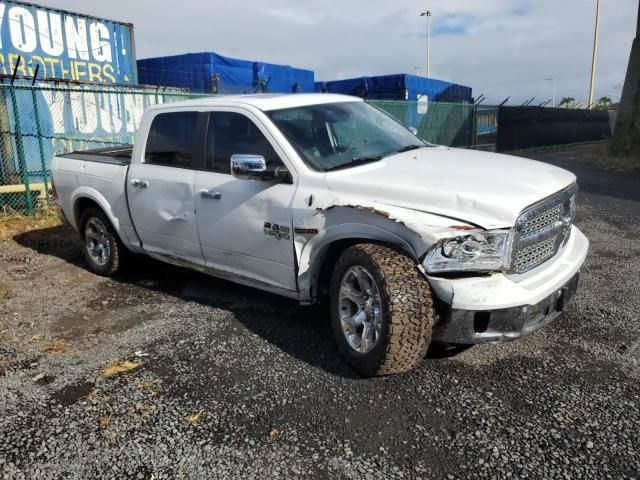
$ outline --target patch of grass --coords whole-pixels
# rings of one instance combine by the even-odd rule
[[[156,387],[156,385],[160,383],[160,380],[155,380],[151,382],[142,382],[137,385],[137,387],[141,390],[145,392],[150,396],[154,396],[158,393]]]
[[[67,352],[68,348],[66,344],[64,342],[60,341],[56,341],[43,345],[42,350],[43,352],[48,353],[63,353]]]
[[[100,426],[102,429],[106,429],[111,423],[112,418],[112,414],[108,414],[108,415],[101,417],[99,421]]]
[[[604,141],[595,143],[535,148],[510,152],[505,152],[510,154],[530,158],[544,160],[548,155],[555,156],[559,154],[578,165],[609,171],[635,175],[640,174],[640,157],[636,156],[617,157],[612,154],[609,141]]]
[[[99,373],[102,377],[109,378],[138,368],[142,364],[139,362],[135,362],[127,360],[121,362],[117,361],[112,362],[106,367],[102,369]]]
[[[36,343],[42,352],[47,353],[66,353],[68,350],[68,346],[65,342],[61,341],[56,341],[47,339],[42,337],[38,335],[34,335],[27,341],[30,343]]]
[[[29,231],[53,227],[61,225],[62,221],[58,216],[54,208],[44,208],[39,210],[34,216],[30,217],[22,215],[15,211],[6,208],[0,212],[0,240],[6,240],[18,234]]]
[[[0,284],[0,301],[8,300],[14,297],[15,296],[12,290],[8,287],[2,284]]]
[[[187,422],[191,424],[192,426],[196,426],[204,412],[205,411],[201,410],[200,411],[192,415],[187,416],[186,418]]]

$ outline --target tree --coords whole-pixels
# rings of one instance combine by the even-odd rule
[[[577,101],[572,97],[564,97],[562,99],[558,105],[559,108],[568,108]]]
[[[613,103],[610,97],[604,96],[605,97],[601,97],[594,105],[593,108],[596,110],[601,110],[605,111],[610,109],[612,107]]]
[[[617,120],[611,145],[612,154],[622,157],[626,156],[636,158],[640,164],[640,6],[639,4],[637,31],[636,37],[632,45],[627,72],[626,78],[617,116]]]

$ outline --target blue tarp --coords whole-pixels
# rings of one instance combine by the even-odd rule
[[[441,103],[473,103],[472,88],[439,80],[404,74],[364,77],[341,80],[315,83],[315,91],[351,95],[373,100],[384,100],[407,101],[406,109],[404,113],[404,121],[405,125],[418,128],[423,122],[429,111],[429,104],[434,102]],[[464,114],[468,115],[469,110]]]
[[[138,60],[139,81],[143,84],[179,87],[188,88],[195,92],[238,93],[269,92],[277,93],[306,92],[314,92],[314,72],[285,65],[279,65],[262,62],[255,62],[227,57],[211,52],[203,52]]]
[[[364,98],[377,99],[418,101],[419,96],[426,95],[429,102],[445,102],[452,103],[473,102],[472,88],[439,80],[404,74],[369,77],[363,77],[341,80],[316,83],[316,91],[322,91],[322,88],[331,93],[338,93],[359,96]]]

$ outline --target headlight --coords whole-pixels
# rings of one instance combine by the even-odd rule
[[[487,231],[442,241],[437,244],[427,253],[424,263],[427,273],[465,272],[470,271],[498,271],[508,267],[508,248],[509,230],[499,230],[497,231]]]

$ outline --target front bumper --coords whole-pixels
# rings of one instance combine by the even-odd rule
[[[433,332],[433,340],[438,342],[462,344],[495,343],[514,340],[545,326],[557,317],[576,291],[580,269],[586,259],[589,243],[586,237],[574,226],[566,246],[553,258],[534,270],[521,275],[508,275],[500,273],[477,277],[457,278],[427,277],[435,293],[443,306]]]
[[[569,282],[535,305],[528,305],[488,311],[477,311],[446,308],[440,314],[440,319],[434,330],[432,340],[441,343],[468,344],[491,343],[501,343],[515,340],[541,328],[553,321],[562,312],[577,290],[579,272]]]

